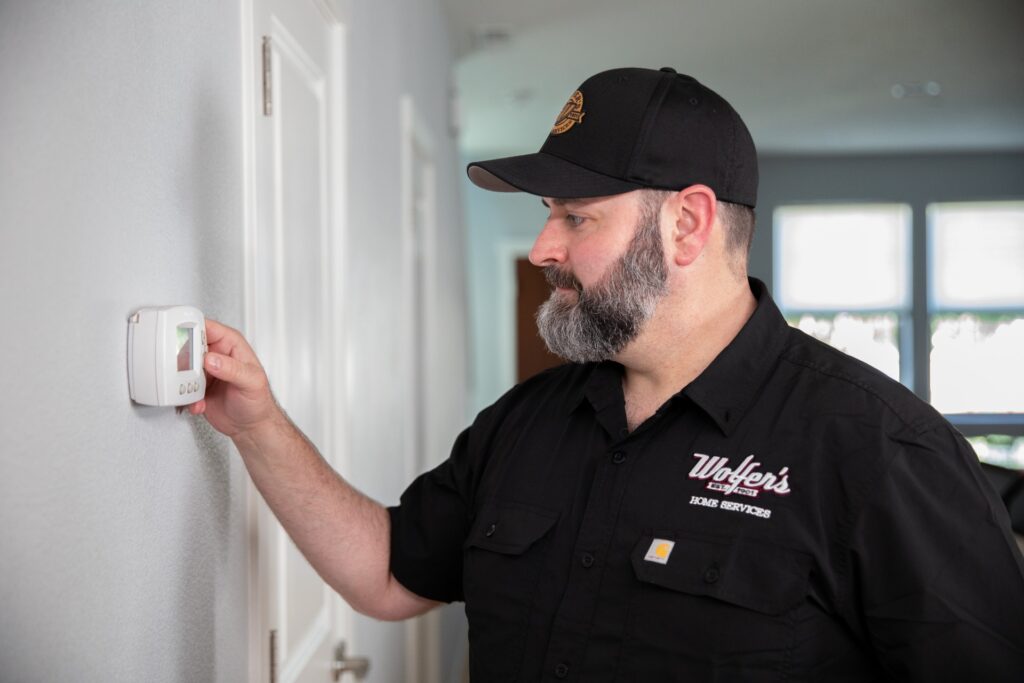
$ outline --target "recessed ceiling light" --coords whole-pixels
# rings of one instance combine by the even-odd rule
[[[486,49],[490,49],[503,46],[509,43],[511,39],[511,32],[509,28],[505,26],[495,25],[482,25],[476,27],[472,32],[473,47],[479,50]]]
[[[536,92],[534,88],[528,87],[514,89],[509,95],[510,102],[520,105],[524,105],[534,99]]]
[[[895,99],[920,98],[930,98],[939,97],[942,92],[941,85],[935,81],[929,81],[922,83],[898,83],[891,86],[890,90],[891,96]]]

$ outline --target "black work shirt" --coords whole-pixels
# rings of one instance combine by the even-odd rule
[[[759,305],[749,322],[706,370],[630,434],[626,422],[620,364],[567,365],[538,375],[509,391],[458,437],[449,460],[415,480],[392,513],[391,570],[399,582],[422,597],[467,604],[472,681],[723,681],[1024,680],[1024,564],[1011,536],[1005,510],[989,487],[969,444],[939,413],[884,375],[787,325],[760,282],[750,280]]]

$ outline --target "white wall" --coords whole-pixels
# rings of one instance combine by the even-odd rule
[[[239,25],[237,4],[188,0],[184,3],[3,3],[0,8],[0,298],[4,328],[0,434],[0,677],[4,681],[243,681],[246,655],[245,474],[226,443],[202,424],[172,410],[139,407],[129,403],[125,357],[128,314],[141,305],[192,303],[212,316],[238,320],[241,309],[241,189]]]
[[[226,322],[242,325],[242,182],[240,2],[151,3],[85,2],[18,3],[0,0],[0,312],[4,323],[0,439],[0,681],[243,681],[247,670],[246,473],[229,442],[198,420],[163,409],[136,407],[128,399],[125,360],[127,315],[139,306],[187,302]],[[446,129],[450,59],[439,1],[348,2],[349,225],[347,275],[349,434],[354,483],[385,504],[395,502],[406,481],[378,468],[373,454],[400,447],[396,419],[403,406],[403,387],[391,371],[403,349],[396,333],[399,304],[399,97],[410,92],[437,145],[440,238],[434,311],[425,345],[435,362],[427,371],[437,398],[428,404],[430,452],[440,458],[465,420],[466,350],[462,236],[454,144]],[[374,657],[374,681],[404,679],[404,627],[359,619],[356,632],[382,636],[389,645],[383,652],[350,652]]]

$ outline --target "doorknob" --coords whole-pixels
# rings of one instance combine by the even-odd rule
[[[334,658],[332,665],[333,680],[338,682],[344,673],[352,673],[356,680],[362,680],[366,675],[368,671],[370,662],[366,657],[346,657],[345,652],[346,646],[344,641],[340,641],[335,649]]]

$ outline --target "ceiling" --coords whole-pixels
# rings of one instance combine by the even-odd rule
[[[761,153],[792,154],[1024,149],[1024,0],[631,0],[443,0],[457,59],[456,72],[461,150],[466,155],[536,152],[568,96],[591,74],[618,66],[671,66],[698,79],[727,98],[746,120]]]

